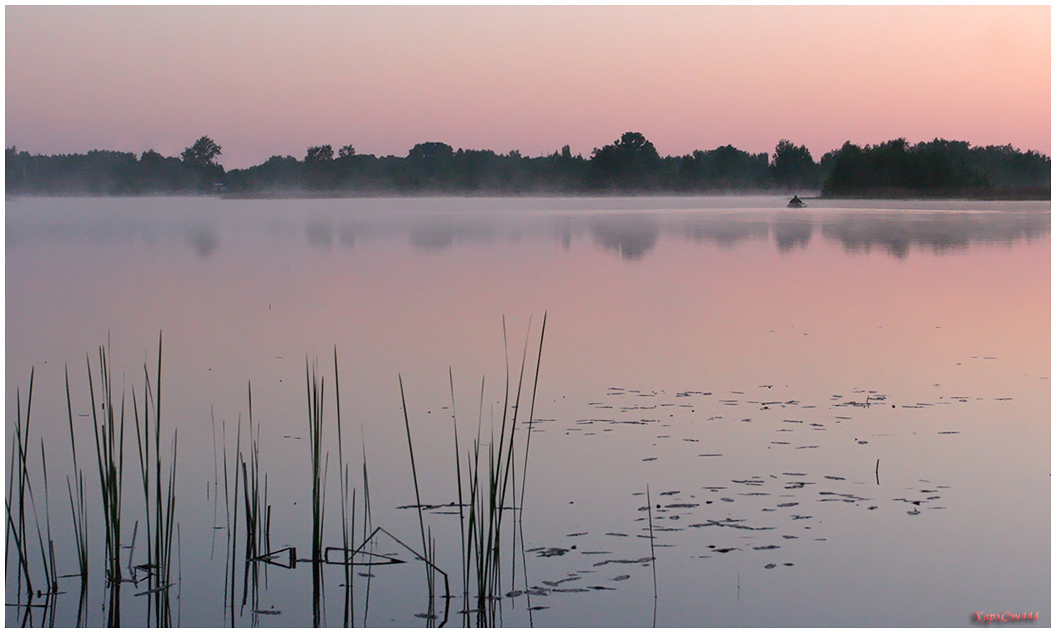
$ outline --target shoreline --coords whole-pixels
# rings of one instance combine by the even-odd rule
[[[763,196],[779,198],[793,195],[786,192],[760,191],[704,191],[696,192],[674,191],[626,192],[534,192],[514,193],[492,192],[454,192],[434,191],[422,192],[288,191],[259,191],[255,192],[229,192],[221,194],[194,192],[167,193],[155,192],[115,194],[95,193],[33,193],[5,194],[5,202],[11,202],[23,198],[207,198],[227,200],[391,199],[460,198],[472,199],[483,198],[529,199],[534,198],[632,198],[665,197],[689,198],[696,197],[742,197]],[[876,200],[904,201],[1027,202],[1051,202],[1050,192],[1027,195],[1002,194],[996,193],[989,195],[961,195],[939,196],[915,195],[870,195],[866,194],[842,195],[799,195],[800,199],[806,201],[853,201]]]

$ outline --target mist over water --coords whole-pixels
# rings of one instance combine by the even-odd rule
[[[444,251],[460,243],[516,242],[522,237],[558,239],[563,244],[584,234],[627,259],[637,259],[655,247],[660,235],[731,246],[743,241],[771,241],[781,252],[807,247],[813,237],[841,244],[848,252],[878,248],[903,258],[911,247],[928,247],[936,250],[966,248],[971,242],[992,243],[1047,237],[1051,225],[1049,215],[1035,211],[1048,208],[1048,202],[971,202],[945,203],[921,201],[813,201],[811,211],[781,210],[778,198],[763,196],[698,198],[423,198],[222,201],[209,198],[83,199],[72,205],[60,200],[28,199],[11,206],[6,245],[14,249],[31,240],[83,239],[102,242],[140,240],[151,243],[177,235],[204,259],[214,255],[221,246],[221,233],[268,232],[272,240],[304,242],[316,250],[352,249],[359,240],[403,235],[415,249]],[[19,213],[18,206],[34,209],[30,214]]]
[[[215,518],[217,432],[248,424],[247,383],[251,383],[262,473],[268,473],[272,547],[309,551],[311,493],[305,384],[305,364],[319,357],[332,416],[332,352],[339,351],[346,455],[368,458],[373,522],[408,544],[421,543],[398,379],[403,380],[426,524],[437,538],[437,564],[453,578],[449,626],[462,623],[460,549],[449,369],[462,451],[502,417],[507,346],[515,376],[522,349],[548,314],[533,426],[520,531],[503,553],[501,624],[509,626],[647,626],[657,626],[964,626],[975,612],[1041,612],[1036,625],[1049,626],[1050,574],[1050,215],[1048,202],[808,201],[808,209],[785,209],[785,197],[245,200],[185,199],[20,199],[7,202],[7,420],[35,370],[32,441],[44,440],[53,496],[71,470],[63,368],[69,364],[74,419],[87,453],[91,435],[84,357],[110,338],[116,385],[141,385],[143,364],[156,362],[158,332],[164,335],[163,420],[179,433],[177,512],[182,574],[172,605],[182,626],[275,626],[342,625],[344,576],[327,565],[322,601],[314,599],[309,565],[268,568],[266,581],[253,586],[251,608],[242,609],[242,566],[233,611],[226,608],[223,514]],[[372,568],[370,605],[363,585],[356,584],[356,623],[372,626],[422,626],[428,591],[418,564]],[[325,541],[341,545],[334,427],[326,427],[330,461]],[[61,574],[76,571],[68,541],[68,499],[49,504]],[[146,599],[129,585],[121,603],[127,625],[145,619]],[[76,598],[57,596],[56,625],[78,624]],[[398,543],[385,540],[376,552],[414,560]],[[8,560],[7,603],[16,604],[15,566]],[[89,588],[90,605],[104,603],[103,579]],[[80,581],[62,578],[59,587],[74,597]],[[85,624],[106,623],[94,606]],[[120,541],[131,545],[131,518]],[[8,606],[9,625],[22,614]]]

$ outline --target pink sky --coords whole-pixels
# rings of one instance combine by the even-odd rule
[[[275,153],[302,158],[309,145],[354,145],[358,153],[404,156],[415,143],[438,140],[457,147],[536,155],[555,151],[565,144],[584,156],[631,130],[641,132],[666,156],[730,144],[750,152],[770,152],[782,137],[808,146],[816,159],[848,140],[862,145],[904,137],[912,143],[940,137],[981,145],[1006,143],[1051,154],[1050,6],[723,7],[715,6],[637,7],[388,7],[7,7],[6,16],[6,145],[46,155],[105,149],[177,155],[201,135],[211,135],[223,148],[222,163],[229,169],[259,164]]]

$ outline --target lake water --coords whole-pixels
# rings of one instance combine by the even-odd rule
[[[30,573],[40,587],[40,528],[51,527],[60,594],[27,601],[9,535],[6,625],[76,624],[142,626],[158,622],[157,585],[134,567],[147,562],[145,503],[131,418],[133,389],[142,408],[145,363],[155,381],[159,332],[163,337],[161,404],[163,462],[177,433],[173,555],[165,623],[184,626],[341,626],[347,610],[356,626],[457,626],[479,620],[464,613],[452,386],[463,481],[474,439],[498,444],[503,411],[517,411],[511,509],[503,513],[499,599],[489,601],[488,623],[510,626],[969,626],[977,614],[1038,613],[1028,624],[1050,627],[1050,203],[815,201],[795,212],[773,197],[229,200],[211,199],[17,199],[6,202],[6,455],[10,470],[17,398],[25,409],[31,369],[35,375],[26,460],[38,514],[25,509]],[[306,364],[323,380],[324,546],[343,546],[334,391],[334,349],[339,357],[343,458],[356,493],[355,544],[364,539],[363,460],[369,469],[370,526],[385,529],[361,551],[404,560],[403,564],[352,566],[352,595],[346,601],[344,565],[312,565],[312,480]],[[125,581],[107,589],[104,537],[86,358],[91,358],[98,397],[98,346],[109,342],[116,408],[124,389],[128,423],[120,545]],[[272,562],[245,563],[244,504],[224,497],[224,447],[233,483],[235,443],[249,456],[249,386],[260,477],[267,476]],[[89,577],[81,595],[66,479],[75,477],[70,452],[70,415],[87,490]],[[547,318],[525,471],[528,401],[504,410],[508,364],[514,393],[527,347],[525,395],[531,392],[543,315]],[[431,608],[421,552],[423,525],[435,539],[434,563],[449,576],[451,600],[438,588]],[[410,427],[423,515],[420,521],[406,433]],[[44,513],[41,442],[51,488]],[[69,366],[69,414],[63,367]]]

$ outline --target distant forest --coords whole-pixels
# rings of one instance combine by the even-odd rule
[[[760,192],[783,193],[820,193],[824,197],[885,197],[1050,199],[1052,161],[1047,155],[1006,146],[972,147],[968,142],[937,139],[911,145],[904,138],[862,147],[848,142],[815,161],[807,148],[782,139],[772,153],[751,154],[729,145],[685,155],[661,157],[651,142],[638,132],[627,132],[612,144],[593,150],[589,158],[571,154],[569,146],[544,157],[522,156],[517,150],[503,155],[490,150],[456,150],[441,141],[416,144],[405,157],[359,154],[348,144],[335,153],[331,145],[308,147],[304,158],[276,156],[248,169],[225,170],[219,162],[222,147],[208,137],[201,137],[178,157],[166,157],[151,149],[141,154],[93,149],[86,154],[36,155],[11,147],[6,149],[6,195],[157,195],[222,194],[234,196],[303,195],[557,195],[659,193],[707,194]]]

